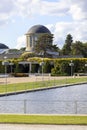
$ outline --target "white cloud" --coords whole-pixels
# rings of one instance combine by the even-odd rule
[[[25,35],[21,35],[23,36],[19,36],[17,39],[17,44],[15,48],[20,49],[22,47],[26,47],[26,40]]]
[[[14,15],[15,6],[13,0],[4,0],[0,2],[0,22],[1,24],[1,20],[3,24],[7,23],[7,22],[11,17],[12,16]]]
[[[54,26],[54,24],[48,25],[47,26],[51,31],[54,35],[54,43],[59,44],[57,45],[61,48],[63,45],[65,41],[67,34],[71,34],[73,38],[74,41],[78,41],[87,42],[87,25],[86,27],[87,23],[85,22],[60,22],[56,23]]]
[[[16,0],[15,3],[17,11],[17,15],[21,16],[22,17],[27,17],[31,18],[32,17],[36,14],[39,15],[40,11],[41,4],[41,0]],[[20,5],[20,6],[19,7],[19,5]]]
[[[72,0],[70,10],[70,12],[74,20],[85,20],[86,19],[87,21],[87,1],[85,0]]]
[[[54,16],[52,15],[57,16],[68,15],[70,14],[73,19],[76,20],[80,20],[87,19],[87,1],[85,0],[65,0],[67,1],[63,0],[55,1],[55,2],[43,0],[16,0],[14,3],[15,7],[17,11],[16,10],[17,15],[25,17],[25,16],[27,17],[31,17],[31,16],[33,17],[35,15],[49,15]]]
[[[85,0],[61,0],[53,2],[52,1],[40,0],[4,0],[0,2],[0,21],[6,22],[5,21],[10,19],[16,15],[16,16],[25,17],[31,18],[31,17],[39,15],[50,15],[59,16],[66,15],[70,14],[73,19],[76,20],[80,20],[87,19],[87,1]]]
[[[54,15],[58,16],[65,15],[69,9],[69,5],[67,4],[68,3],[64,1],[66,0],[62,0],[58,2],[52,2],[42,1],[42,3],[41,14],[46,15]]]

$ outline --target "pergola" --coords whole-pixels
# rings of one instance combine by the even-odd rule
[[[26,61],[22,61],[18,63],[24,65],[28,64],[29,66],[29,73],[31,73],[32,64],[40,64],[37,62],[30,62]]]

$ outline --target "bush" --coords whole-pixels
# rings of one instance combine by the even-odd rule
[[[51,71],[51,66],[49,61],[46,61],[43,66],[43,72],[46,73],[50,73]]]
[[[71,73],[71,68],[69,64],[70,64],[71,60],[72,60],[74,64],[73,69],[73,74],[76,73],[87,73],[87,66],[84,65],[87,64],[87,58],[59,58],[53,59],[55,58],[51,59],[53,58],[49,59],[51,58],[44,58],[43,61],[44,61],[43,70],[44,73],[50,73],[51,71],[51,75],[70,75]],[[15,60],[11,60],[10,62],[14,63],[14,67],[13,65],[12,70],[13,68],[12,72],[14,72],[16,77],[21,77],[26,76],[26,74],[24,74],[29,72],[29,67],[28,63],[27,65],[19,65],[18,63],[24,59],[20,60],[22,59],[17,59]],[[39,69],[41,73],[42,68],[41,67],[40,65],[39,67],[39,63],[42,62],[42,58],[32,57],[34,58],[27,58],[29,59],[24,61],[36,62],[38,64],[32,64],[32,68],[31,73],[37,73]],[[2,61],[0,61],[0,73],[5,73],[4,70],[5,72],[5,68],[2,64]],[[7,67],[7,72],[10,73],[10,66]],[[18,75],[15,74],[17,73]],[[19,73],[21,74],[18,74]]]
[[[65,59],[66,58],[62,59],[56,59],[54,66],[54,67],[51,71],[51,75],[55,75],[53,76],[57,75],[55,76],[64,75],[62,76],[67,75],[71,75],[71,66],[69,64],[71,63],[71,59],[72,60],[74,64],[73,69],[73,74],[76,73],[83,73],[87,72],[86,69],[87,71],[87,67],[85,67],[85,63],[87,62],[87,58],[69,58]]]
[[[22,59],[27,59],[35,56],[35,54],[31,52],[24,52],[21,56]]]

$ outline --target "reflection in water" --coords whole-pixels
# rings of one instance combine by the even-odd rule
[[[72,114],[76,113],[81,114],[87,114],[87,84],[82,84],[84,85],[77,85],[69,87],[59,88],[47,90],[41,91],[33,92],[10,96],[0,97],[0,113],[34,113],[34,114],[38,113],[55,114]]]

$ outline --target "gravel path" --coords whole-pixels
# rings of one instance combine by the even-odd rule
[[[73,125],[27,125],[13,124],[0,124],[0,130],[87,130],[87,126]]]
[[[58,77],[44,76],[45,77],[39,76],[32,76],[28,77],[8,77],[7,79],[5,78],[0,78],[0,84],[5,84],[6,83],[6,79],[8,84],[17,83],[21,83],[27,82],[40,81],[45,80],[49,80],[53,79],[51,80],[58,79],[63,79],[67,77]],[[68,76],[67,78],[69,78]]]

